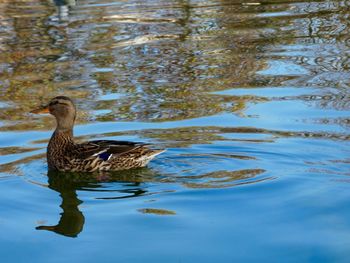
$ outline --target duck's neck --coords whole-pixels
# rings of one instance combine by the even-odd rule
[[[53,132],[56,134],[63,137],[70,138],[73,140],[73,129],[61,129],[55,128],[57,129]]]
[[[50,144],[54,147],[60,148],[64,148],[67,146],[74,145],[73,132],[73,130],[71,129],[58,129],[57,127],[52,136],[50,140]]]
[[[55,116],[56,118],[56,131],[62,132],[73,135],[73,130],[75,119],[75,112],[74,114],[72,113],[73,114],[69,114],[62,116]]]

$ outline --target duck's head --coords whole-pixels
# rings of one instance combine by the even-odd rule
[[[49,113],[54,116],[55,116],[57,123],[57,129],[59,130],[63,130],[72,129],[73,127],[76,115],[76,109],[74,104],[72,100],[69,98],[65,96],[58,96],[54,98],[53,98],[48,104],[30,112],[33,113],[37,114],[44,113]]]

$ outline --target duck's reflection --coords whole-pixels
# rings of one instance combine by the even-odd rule
[[[133,171],[124,172],[117,175],[109,174],[100,175],[64,173],[49,171],[48,174],[48,187],[53,190],[59,193],[62,201],[60,206],[63,210],[61,217],[57,225],[50,225],[52,226],[42,225],[35,228],[38,230],[46,230],[55,232],[55,233],[69,237],[77,237],[81,231],[82,232],[85,221],[84,214],[79,210],[79,206],[84,202],[78,198],[77,191],[89,189],[89,191],[100,191],[104,193],[109,192],[112,196],[96,198],[99,199],[120,199],[136,197],[144,194],[148,191],[142,188],[142,182],[147,178],[143,178],[142,174],[149,174],[149,169],[144,168],[142,169],[136,169]],[[102,184],[107,182],[109,183],[114,182],[124,186],[123,189],[117,190],[111,190],[103,189]],[[124,188],[127,183],[127,188]],[[112,192],[118,192],[115,194]]]
[[[52,231],[65,236],[71,237],[75,237],[82,231],[85,220],[83,213],[80,211],[78,206],[83,202],[78,199],[76,191],[82,186],[81,183],[77,182],[70,177],[56,172],[48,172],[48,178],[49,188],[59,192],[62,199],[61,207],[63,210],[61,217],[57,225],[51,226],[39,226],[35,229],[42,230],[47,230]]]
[[[64,21],[68,20],[70,7],[77,5],[76,4],[76,0],[53,0],[54,4],[57,6],[57,14],[59,21]]]
[[[148,182],[155,182],[171,184],[180,184],[185,187],[190,188],[224,188],[247,184],[255,183],[274,178],[267,176],[263,177],[259,176],[264,173],[265,169],[245,169],[229,171],[225,170],[194,175],[183,175],[185,174],[165,176],[154,170],[148,167],[110,173],[100,174],[48,172],[48,187],[53,190],[59,193],[62,199],[61,206],[62,210],[61,217],[57,225],[48,226],[44,225],[39,226],[35,229],[52,231],[58,234],[70,237],[77,237],[83,229],[85,221],[84,214],[79,210],[79,206],[84,202],[78,198],[79,191],[89,192],[89,195],[93,195],[95,200],[107,200],[131,198],[168,192],[172,192],[175,190],[164,190],[160,192],[147,189],[149,186]],[[137,210],[142,213],[150,213],[162,215],[177,214],[174,211],[161,209],[148,208]]]

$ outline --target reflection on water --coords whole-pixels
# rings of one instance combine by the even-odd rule
[[[224,111],[242,114],[249,104],[286,99],[282,97],[251,96],[248,88],[282,87],[286,85],[296,87],[302,86],[323,88],[317,96],[311,96],[307,89],[298,99],[305,99],[314,107],[329,107],[347,110],[349,99],[346,89],[349,85],[348,60],[348,24],[346,2],[309,2],[244,5],[238,2],[160,3],[156,5],[152,1],[141,4],[133,1],[128,4],[106,2],[98,4],[62,0],[54,0],[55,6],[38,2],[27,14],[17,14],[9,2],[2,3],[3,30],[1,31],[0,80],[3,91],[0,98],[4,106],[0,110],[0,118],[4,123],[2,130],[23,130],[43,127],[49,120],[26,115],[38,100],[47,101],[53,94],[64,93],[77,99],[83,111],[78,118],[80,122],[93,119],[99,121],[134,120],[163,121],[214,115]],[[238,87],[247,89],[247,96],[225,96],[209,94],[209,92]],[[117,94],[123,94],[116,99],[100,99],[96,102],[95,97]]]
[[[79,206],[84,202],[78,198],[77,191],[85,190],[92,191],[110,191],[101,189],[102,183],[111,182],[115,181],[116,182],[123,183],[123,178],[127,178],[125,182],[132,182],[134,188],[125,190],[112,190],[109,192],[117,192],[121,195],[112,199],[119,199],[135,197],[146,193],[147,191],[143,190],[141,184],[142,180],[138,179],[134,180],[131,176],[138,177],[138,172],[132,172],[126,171],[121,174],[114,176],[111,174],[100,174],[74,173],[64,173],[49,171],[47,175],[48,177],[48,187],[53,190],[59,193],[62,200],[60,207],[63,209],[58,224],[53,226],[40,225],[35,229],[52,231],[58,234],[70,237],[77,237],[82,230],[85,222],[85,218],[83,214],[79,209]]]
[[[349,1],[258,1],[254,2],[217,0],[189,1],[30,0],[18,1],[0,0],[0,207],[0,227],[4,227],[0,245],[9,252],[8,260],[13,259],[11,248],[49,248],[36,252],[36,262],[44,262],[48,255],[61,255],[54,247],[66,250],[70,261],[80,261],[83,255],[78,251],[70,253],[71,242],[62,236],[75,237],[86,253],[98,253],[91,261],[110,259],[118,246],[120,260],[125,262],[184,261],[188,258],[204,261],[269,261],[273,258],[292,258],[296,261],[335,261],[347,258],[350,228],[348,221],[349,164],[350,10]],[[76,140],[105,139],[144,141],[169,149],[146,168],[107,174],[66,174],[46,173],[45,148],[55,124],[50,116],[35,116],[27,113],[37,105],[61,94],[75,98],[78,110]],[[35,245],[23,243],[17,236],[25,240],[37,238]],[[236,244],[237,251],[227,254],[233,248],[228,244]],[[85,244],[95,244],[93,249]],[[61,235],[52,235],[49,230]]]
[[[69,17],[69,10],[71,7],[76,5],[76,0],[53,0],[54,3],[57,7],[57,11],[58,21],[61,22],[69,20],[68,15]]]
[[[162,192],[149,192],[146,182],[173,183],[182,183],[184,187],[197,188],[216,188],[229,187],[235,185],[245,184],[255,182],[248,180],[265,171],[253,170],[245,170],[229,172],[227,171],[219,171],[198,176],[182,176],[178,177],[174,176],[164,177],[147,168],[141,168],[124,171],[116,173],[100,173],[96,174],[82,173],[65,173],[49,171],[47,175],[49,188],[59,193],[62,200],[60,206],[62,210],[58,224],[54,225],[40,225],[35,229],[52,231],[58,234],[70,237],[77,237],[82,230],[85,222],[85,217],[78,207],[84,202],[78,198],[78,191],[87,191],[98,192],[102,195],[106,194],[107,196],[96,197],[97,200],[114,200],[132,198],[144,195],[158,195]],[[145,214],[168,215],[176,215],[175,211],[165,209],[153,208],[142,208],[137,211]],[[108,184],[110,185],[115,184],[112,189],[105,189],[104,185]],[[30,181],[33,183],[40,185],[40,182]],[[164,192],[174,192],[172,191],[161,191]],[[118,189],[121,185],[123,189]],[[268,178],[263,178],[262,181]]]
[[[140,209],[139,211],[143,213],[149,214],[164,215],[174,215],[177,213],[175,212],[170,210],[160,209],[144,208],[146,209]]]
[[[62,198],[62,202],[60,206],[63,210],[61,217],[57,225],[51,226],[46,226],[42,225],[37,227],[38,230],[47,230],[55,232],[59,234],[71,237],[75,237],[82,231],[85,220],[83,213],[79,210],[78,206],[83,202],[78,199],[76,191],[82,187],[89,185],[87,183],[79,182],[75,182],[71,177],[63,176],[57,173],[49,172],[48,175],[48,183],[49,188],[60,193],[60,197]]]

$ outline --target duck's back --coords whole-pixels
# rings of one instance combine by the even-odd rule
[[[146,166],[154,157],[165,151],[162,149],[150,149],[147,144],[124,141],[97,140],[79,144],[74,144],[57,150],[57,152],[51,151],[48,150],[48,160],[49,168],[61,171],[93,172],[94,171],[115,171]],[[49,145],[55,143],[50,141]]]

